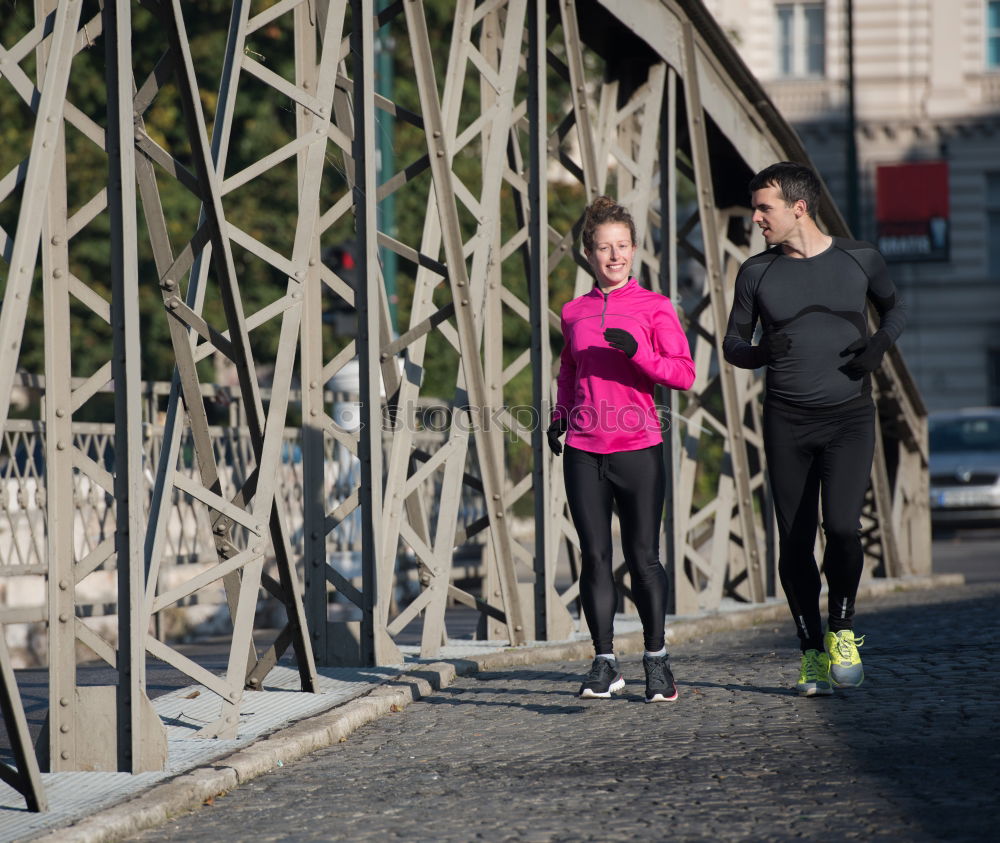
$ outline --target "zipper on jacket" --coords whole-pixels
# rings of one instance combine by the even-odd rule
[[[602,289],[603,302],[601,320],[601,328],[604,328],[605,322],[605,316],[607,307],[608,299],[610,295],[610,292],[604,292]]]

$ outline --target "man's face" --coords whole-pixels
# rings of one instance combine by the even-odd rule
[[[768,186],[753,192],[751,200],[754,211],[752,221],[760,228],[768,246],[784,243],[791,237],[804,211],[804,202],[798,202],[790,206],[786,202],[779,189],[774,186]]]

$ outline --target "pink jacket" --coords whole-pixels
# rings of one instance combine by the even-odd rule
[[[596,286],[588,293],[568,302],[562,310],[563,349],[558,380],[557,403],[551,419],[568,418],[567,445],[596,454],[641,449],[662,442],[662,423],[653,399],[654,383],[677,389],[689,389],[695,380],[695,370],[688,343],[669,298],[640,286],[634,277],[622,287],[605,294]],[[633,358],[610,346],[603,336],[605,330],[612,327],[625,329],[635,337],[639,347]]]

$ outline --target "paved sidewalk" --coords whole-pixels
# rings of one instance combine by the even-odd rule
[[[681,695],[677,703],[645,705],[638,656],[626,659],[626,694],[610,701],[577,699],[574,693],[587,662],[570,661],[486,671],[460,679],[398,714],[365,726],[347,740],[249,784],[136,839],[190,841],[210,839],[299,840],[781,840],[793,838],[930,841],[994,839],[1000,754],[996,731],[1000,678],[985,662],[992,649],[1000,585],[890,595],[868,602],[862,617],[868,675],[863,687],[812,700],[796,696],[797,652],[788,646],[788,623],[718,633],[672,647]]]
[[[402,709],[420,697],[435,699],[435,687],[457,688],[456,674],[479,674],[479,678],[458,679],[457,683],[482,683],[483,673],[511,665],[534,665],[546,661],[590,658],[589,641],[578,640],[555,645],[539,645],[514,649],[477,642],[457,643],[446,653],[447,663],[405,665],[395,669],[324,671],[324,694],[307,695],[292,691],[268,690],[249,697],[237,742],[183,740],[182,733],[203,717],[191,688],[155,701],[172,726],[170,769],[164,773],[142,775],[78,773],[45,774],[44,779],[53,810],[47,815],[28,815],[19,796],[0,784],[0,839],[103,840],[130,838],[140,829],[155,825],[274,769],[281,780],[288,780],[289,764],[307,754],[338,743],[371,721],[396,722],[383,716]],[[703,637],[716,631],[758,625],[753,637],[760,635],[760,623],[785,625],[785,605],[777,603],[692,619],[674,619],[671,625],[674,642]],[[917,602],[943,599],[926,588],[962,580],[937,577],[900,583],[874,582],[865,586],[865,601],[877,592],[892,593],[903,587],[915,589],[888,599]],[[560,696],[560,708],[575,712],[581,707],[572,695],[582,665],[562,665],[546,698]],[[777,700],[800,702],[782,692],[795,678],[788,651],[788,631],[783,628],[775,646],[783,648],[780,685],[756,687]],[[641,647],[635,619],[620,619],[618,640],[620,653],[637,652]],[[684,701],[711,692],[679,670]],[[302,826],[286,818],[273,832],[296,840],[304,835]],[[294,672],[287,668],[273,673],[267,685],[294,687]],[[464,717],[457,720],[453,730],[460,744],[467,725]],[[235,825],[219,831],[222,839],[241,839]],[[670,644],[676,660],[693,644]],[[361,767],[351,775],[357,782],[368,778]],[[684,709],[673,705],[660,716],[672,716]],[[456,748],[452,765],[464,764],[462,753]],[[535,723],[522,723],[519,728],[534,735]],[[256,826],[245,826],[246,836],[259,836]],[[516,687],[525,683],[515,670],[512,680]],[[510,700],[510,691],[497,690],[501,700]],[[477,775],[492,782],[491,774],[484,768]],[[340,833],[327,826],[321,838]],[[344,830],[344,837],[357,837],[357,829]],[[639,706],[637,710],[661,709],[665,706]],[[468,829],[454,833],[455,840],[467,835]],[[552,678],[551,668],[539,673]],[[636,661],[630,669],[642,673]],[[411,829],[417,839],[427,836]]]

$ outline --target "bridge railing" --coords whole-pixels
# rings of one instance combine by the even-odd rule
[[[5,599],[0,607],[0,624],[26,625],[45,621],[48,541],[45,424],[33,419],[10,419],[0,442],[0,591]],[[215,536],[206,511],[181,489],[173,488],[160,576],[162,587],[187,578],[216,562]],[[205,396],[230,423],[209,426],[213,450],[219,469],[220,495],[231,500],[254,468],[253,443],[238,400],[223,387],[207,386]],[[73,558],[84,559],[115,535],[115,498],[84,472],[73,473]],[[289,538],[299,568],[304,551],[303,462],[300,426],[284,428],[277,489],[287,520]],[[221,581],[182,600],[168,620],[155,615],[158,636],[220,631],[212,620],[226,600]],[[325,442],[323,495],[326,511],[332,511],[350,497],[359,482],[359,460],[342,444],[330,438]],[[117,586],[114,554],[79,587],[77,609],[81,616],[114,620],[117,610]],[[145,511],[149,510],[155,470],[163,444],[164,426],[157,423],[170,383],[149,383],[143,432]],[[326,551],[349,580],[361,581],[361,509],[357,509],[326,535]],[[74,422],[73,446],[109,471],[115,468],[115,424]],[[415,448],[430,454],[443,444],[453,409],[443,402],[424,401],[413,415],[423,422],[416,433]],[[15,662],[21,666],[45,662],[44,638],[28,628],[9,628]],[[459,518],[470,524],[484,515],[483,496],[466,485],[463,490]],[[191,432],[181,438],[178,472],[192,476],[196,470]],[[436,524],[440,482],[433,473],[425,482],[431,524]],[[352,409],[358,396],[328,390],[323,397],[328,407]],[[417,586],[407,583],[414,567],[402,564],[396,597],[405,600]],[[484,539],[482,533],[470,536],[457,556],[479,555]],[[236,527],[233,542],[244,548],[249,540],[249,531]],[[384,449],[388,452],[392,430],[383,431]],[[399,555],[406,559],[410,550],[400,542]],[[228,612],[222,612],[222,626],[229,626]]]

